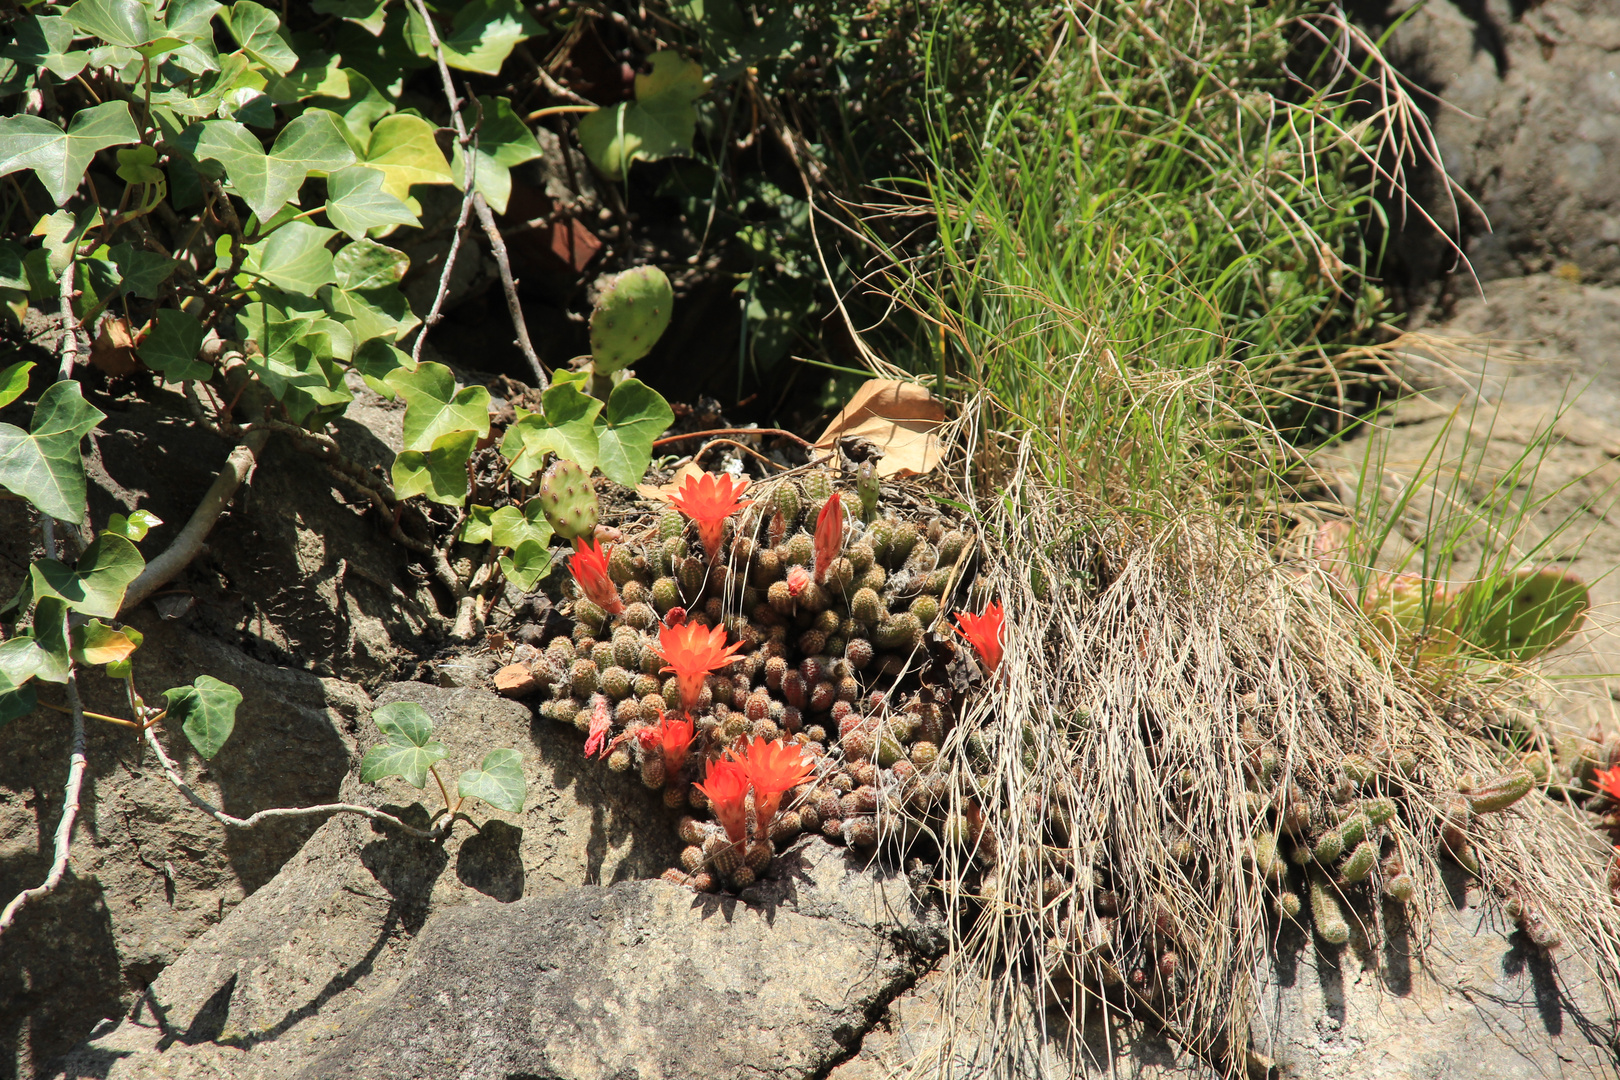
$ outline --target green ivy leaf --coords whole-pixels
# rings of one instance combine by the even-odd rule
[[[651,460],[652,444],[673,422],[674,414],[663,397],[637,379],[632,378],[621,381],[614,387],[606,407],[597,419],[599,450],[597,463],[603,474],[618,483],[633,486],[639,483]]]
[[[364,166],[352,166],[332,174],[328,179],[328,199],[325,209],[329,221],[356,241],[363,239],[368,230],[393,225],[419,226],[419,220],[406,204],[385,189],[386,176],[380,169]]]
[[[542,410],[538,414],[517,409],[517,420],[508,428],[501,445],[501,452],[511,463],[512,473],[527,482],[541,466],[546,452],[551,451],[576,462],[588,471],[596,465],[598,454],[598,438],[595,422],[603,403],[583,393],[576,382],[558,380],[542,394]]]
[[[39,116],[15,115],[0,119],[0,177],[27,168],[32,170],[57,205],[63,206],[78,188],[85,171],[97,151],[110,147],[138,142],[140,137],[125,101],[110,101],[77,112],[66,131]]]
[[[395,285],[403,279],[410,265],[409,257],[396,249],[362,238],[339,249],[334,261],[337,285],[344,290],[367,290]]]
[[[552,561],[551,549],[533,540],[525,540],[512,550],[511,555],[504,555],[499,558],[499,565],[506,578],[524,592],[531,591],[549,569]]]
[[[409,354],[404,352],[380,337],[375,337],[364,341],[356,348],[351,364],[372,390],[388,400],[396,399],[396,391],[386,380],[395,370],[414,370],[415,365]]]
[[[470,505],[459,538],[462,542],[472,544],[485,543],[491,541],[493,508],[486,506]]]
[[[468,770],[459,777],[457,791],[460,798],[478,798],[498,809],[512,813],[522,813],[527,791],[527,783],[522,770],[522,754],[513,749],[496,749],[486,755],[479,769]]]
[[[326,110],[310,109],[288,124],[277,137],[270,153],[266,154],[258,138],[234,121],[210,121],[203,124],[194,155],[200,160],[217,160],[225,169],[231,188],[240,195],[259,219],[267,222],[294,196],[309,174],[335,172],[355,164],[355,155],[343,135],[338,116]]]
[[[482,114],[474,160],[474,187],[497,213],[505,213],[511,190],[510,168],[541,156],[541,150],[533,133],[506,98],[479,96]],[[452,171],[459,189],[465,169],[461,148],[458,143],[452,150]]]
[[[248,246],[242,266],[244,272],[266,280],[287,291],[312,295],[323,286],[337,281],[333,255],[326,247],[327,241],[337,234],[336,230],[316,226],[304,221],[293,221],[278,228],[263,240]]]
[[[132,628],[117,630],[98,620],[93,619],[72,631],[73,645],[70,654],[73,661],[92,666],[127,662],[143,641],[143,635]]]
[[[457,7],[449,34],[439,33],[448,67],[496,76],[513,48],[523,40],[541,33],[542,27],[532,18],[519,0],[473,0]],[[418,56],[433,58],[434,52],[427,28],[416,7],[411,5],[405,32],[407,40]]]
[[[84,401],[77,380],[63,380],[45,389],[34,411],[31,434],[9,424],[0,424],[0,484],[31,502],[40,512],[57,519],[78,523],[83,517],[85,509],[85,482],[79,443],[106,415]]]
[[[83,34],[95,37],[110,44],[135,49],[163,36],[163,27],[152,18],[149,6],[138,0],[78,0],[66,10],[66,19]]]
[[[164,692],[169,717],[180,720],[183,732],[199,755],[206,760],[213,759],[233,732],[237,709],[243,698],[236,688],[209,675],[199,675],[191,686],[172,688]]]
[[[153,299],[157,298],[159,287],[173,272],[178,263],[175,259],[142,249],[138,249],[128,243],[121,243],[112,247],[101,246],[92,255],[92,259],[103,263],[111,280],[111,291]]]
[[[32,629],[0,645],[0,673],[15,686],[20,686],[34,678],[56,683],[66,683],[71,666],[70,649],[64,634],[64,624],[67,608],[61,601],[54,598],[44,598],[33,608]]]
[[[431,502],[458,507],[466,500],[469,490],[467,463],[478,440],[476,431],[453,431],[440,437],[425,451],[403,451],[396,456],[391,472],[396,497],[403,499],[416,495],[425,495]]]
[[[161,170],[155,167],[157,153],[155,147],[143,144],[134,147],[116,150],[116,156],[118,163],[116,174],[127,183],[161,184],[166,182]]]
[[[335,98],[317,97],[309,105],[328,109],[341,117],[352,149],[360,157],[364,158],[373,126],[378,120],[394,111],[395,105],[376,88],[366,76],[354,68],[341,68],[348,83],[348,96],[341,101]]]
[[[392,343],[402,337],[420,322],[410,310],[408,301],[396,286],[362,291],[346,291],[330,286],[320,290],[319,297],[331,312],[348,326],[357,344],[380,337]]]
[[[149,510],[134,510],[128,516],[117,513],[110,515],[105,531],[125,538],[133,542],[139,542],[145,538],[149,530],[162,524],[162,520]]]
[[[72,79],[82,71],[88,60],[88,52],[71,50],[74,30],[68,19],[53,15],[30,15],[15,24],[13,40],[0,50],[0,57],[14,60],[25,69],[45,69],[64,82]]]
[[[691,152],[696,123],[695,99],[706,91],[702,67],[669,49],[650,54],[651,73],[635,77],[635,100],[600,109],[585,116],[577,126],[581,146],[596,167],[609,179],[621,179],[627,166],[635,160],[649,161]]]
[[[0,727],[33,711],[37,706],[37,693],[34,687],[32,685],[0,690]]]
[[[447,367],[436,363],[423,363],[413,371],[396,371],[389,380],[407,403],[403,424],[404,448],[409,451],[424,451],[444,434],[456,432],[472,432],[481,440],[489,433],[489,393],[484,386],[467,387],[457,392],[454,376]]]
[[[372,130],[365,159],[366,164],[382,171],[385,175],[384,190],[402,201],[408,197],[410,187],[415,184],[449,184],[454,182],[449,166],[435,141],[435,129],[420,117],[409,115],[391,115],[380,120]]]
[[[277,105],[286,106],[317,96],[344,99],[349,96],[349,79],[340,66],[342,57],[312,51],[301,58],[298,68],[288,76],[272,76],[267,79],[265,90],[270,101]]]
[[[41,559],[31,564],[29,574],[31,590],[37,598],[58,598],[71,609],[86,615],[110,618],[117,615],[127,588],[145,566],[144,560],[133,544],[124,537],[102,533],[86,549],[73,569],[54,559]]]
[[[30,279],[25,265],[26,251],[21,244],[9,239],[0,239],[0,288],[18,290],[26,292],[30,289]]]
[[[197,318],[179,309],[163,308],[156,312],[154,321],[146,336],[137,347],[138,357],[150,368],[159,372],[170,382],[210,378],[214,369],[196,359],[206,333]]]
[[[491,532],[490,537],[498,547],[516,548],[525,541],[532,540],[542,545],[548,544],[554,531],[546,518],[539,497],[530,500],[520,509],[514,506],[506,506],[494,511],[490,518]]]
[[[254,61],[280,75],[284,75],[298,64],[298,56],[279,33],[280,20],[272,11],[250,0],[241,0],[231,6],[224,18],[227,28],[246,54]]]
[[[80,208],[76,213],[63,209],[44,216],[36,224],[30,235],[43,237],[42,247],[48,258],[48,266],[52,272],[51,281],[55,281],[73,258],[84,235],[102,223],[99,206],[89,205]]]
[[[0,371],[0,408],[8,405],[28,389],[29,376],[35,365],[32,361],[22,361],[8,366]]]
[[[386,17],[385,7],[387,0],[314,0],[311,6],[316,13],[335,15],[362,28],[374,37],[381,35]]]
[[[374,783],[388,776],[399,776],[418,790],[425,786],[431,765],[446,757],[448,752],[442,744],[432,739],[433,720],[420,705],[409,702],[400,702],[381,707],[372,713],[373,722],[386,739],[384,743],[368,750],[361,762],[360,778],[362,782]]]

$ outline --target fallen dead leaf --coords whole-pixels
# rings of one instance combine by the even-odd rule
[[[858,437],[875,445],[884,454],[876,467],[880,477],[920,475],[933,469],[943,457],[943,445],[938,433],[946,418],[943,404],[925,389],[915,384],[885,379],[871,379],[862,385],[814,444],[816,449],[833,450],[841,438]]]
[[[643,497],[666,504],[671,503],[673,495],[680,490],[688,476],[699,477],[705,472],[694,462],[689,461],[678,469],[669,483],[662,485],[640,484],[636,489]]]
[[[132,374],[141,366],[134,353],[134,339],[128,322],[121,318],[108,318],[103,323],[92,345],[90,358],[93,365],[108,375],[117,376]]]

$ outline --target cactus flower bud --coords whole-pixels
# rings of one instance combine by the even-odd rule
[[[814,579],[818,584],[824,582],[829,568],[842,552],[844,519],[840,496],[835,491],[827,500],[818,516],[814,541]]]

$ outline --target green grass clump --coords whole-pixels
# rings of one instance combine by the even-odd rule
[[[919,253],[888,243],[893,260],[882,284],[916,316],[917,331],[892,355],[913,372],[933,374],[940,384],[984,388],[993,398],[985,427],[1033,434],[1061,484],[1108,493],[1114,502],[1151,508],[1183,505],[1187,492],[1248,490],[1289,463],[1287,443],[1309,441],[1341,427],[1351,373],[1390,319],[1383,294],[1367,275],[1377,256],[1362,240],[1379,213],[1374,187],[1394,178],[1375,164],[1376,145],[1401,102],[1381,104],[1371,62],[1353,67],[1367,42],[1311,4],[1157,6],[1123,3],[1065,12],[1050,24],[1045,68],[1001,98],[978,127],[958,127],[949,108],[931,111],[925,138],[934,171],[921,181],[895,181],[888,217],[871,230],[880,241],[922,224],[927,239]]]

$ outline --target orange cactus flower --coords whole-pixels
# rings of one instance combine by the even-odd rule
[[[666,774],[673,778],[673,774],[683,766],[695,734],[695,725],[690,719],[661,713],[659,723],[651,730],[661,748]]]
[[[833,492],[818,515],[814,541],[815,564],[814,577],[818,584],[824,582],[827,570],[842,552],[844,519],[839,493]]]
[[[575,542],[575,553],[569,557],[569,569],[584,595],[610,615],[621,614],[625,609],[614,583],[608,574],[608,554],[612,548],[604,550],[593,537],[588,547],[583,537],[576,537]]]
[[[814,770],[814,762],[805,756],[798,745],[789,746],[778,740],[769,743],[757,736],[746,748],[742,763],[754,791],[757,836],[763,840],[768,834],[768,826],[777,813],[783,794],[804,781]]]
[[[749,784],[747,771],[741,763],[726,759],[710,762],[706,781],[695,785],[704,794],[730,840],[735,844],[746,840],[746,800]]]
[[[735,658],[735,653],[743,647],[742,641],[725,646],[726,631],[722,625],[709,630],[694,621],[673,627],[663,626],[659,633],[659,651],[666,664],[662,671],[675,674],[679,687],[683,712],[690,715],[703,689],[706,676],[711,672],[729,665]]]
[[[587,741],[585,745],[585,756],[589,758],[594,755],[606,756],[610,749],[606,745],[607,736],[611,728],[613,714],[606,697],[597,693],[591,698],[592,712]]]
[[[995,672],[1001,663],[1003,652],[1003,609],[1000,603],[987,604],[984,612],[979,615],[962,612],[955,613],[958,631],[974,648],[990,672]]]
[[[1616,803],[1620,803],[1620,767],[1616,767],[1605,770],[1596,770],[1594,776],[1598,790]]]
[[[681,488],[671,496],[671,503],[696,525],[707,556],[712,561],[718,559],[725,521],[733,514],[752,505],[752,501],[741,501],[740,496],[750,482],[745,479],[735,483],[728,473],[718,477],[706,472],[699,477],[687,476]]]

